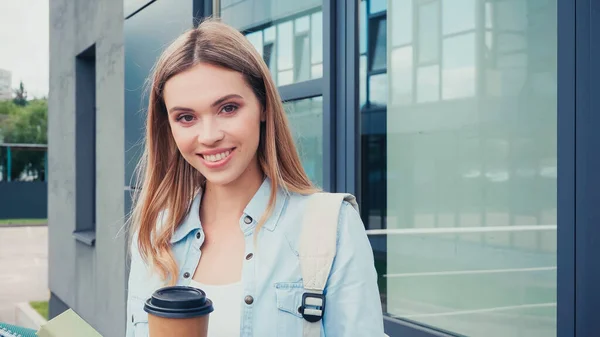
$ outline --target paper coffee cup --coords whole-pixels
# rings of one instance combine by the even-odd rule
[[[151,298],[146,301],[144,309],[148,314],[149,332],[150,337],[165,337],[169,336],[196,337],[207,337],[208,329],[209,314],[214,310],[212,302],[208,299],[203,291],[197,288],[184,286],[173,286],[159,289],[155,291]]]

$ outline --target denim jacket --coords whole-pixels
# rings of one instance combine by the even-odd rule
[[[256,224],[269,203],[270,181],[266,179],[245,209],[238,222],[245,236],[245,257],[242,272],[244,298],[240,299],[240,337],[302,337],[303,319],[298,311],[304,292],[298,254],[299,239],[303,213],[307,197],[279,190],[273,212],[260,231],[256,247],[253,242],[253,234]],[[383,336],[383,319],[372,250],[359,214],[350,204],[343,202],[340,213],[337,234],[337,253],[324,292],[326,299],[322,332],[326,337]],[[165,285],[140,258],[135,235],[131,247],[131,266],[128,284],[127,311],[127,337],[148,337],[148,315],[143,309],[144,302],[157,289]],[[177,285],[188,285],[201,257],[201,247],[205,237],[199,219],[199,210],[201,197],[199,193],[192,202],[187,215],[172,237],[172,249],[179,267]]]

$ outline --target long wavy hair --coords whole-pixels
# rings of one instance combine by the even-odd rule
[[[166,48],[155,65],[149,81],[149,102],[147,112],[144,151],[136,170],[136,181],[139,188],[134,191],[134,206],[130,220],[130,237],[137,237],[137,246],[143,259],[170,285],[176,284],[179,268],[172,252],[170,241],[174,232],[186,216],[192,199],[204,183],[204,177],[184,159],[180,153],[172,136],[163,95],[164,84],[174,76],[191,68],[200,63],[206,63],[240,72],[253,90],[265,113],[266,118],[261,128],[257,157],[264,175],[271,180],[269,205],[256,226],[256,234],[272,213],[278,189],[301,194],[310,194],[318,191],[306,175],[298,155],[279,94],[267,66],[252,44],[237,30],[215,19],[206,19],[195,28],[185,32]]]

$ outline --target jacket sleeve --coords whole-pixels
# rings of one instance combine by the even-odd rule
[[[348,203],[344,202],[341,208],[338,227],[337,251],[326,287],[326,307],[323,322],[325,337],[384,336],[382,309],[377,281],[377,273],[375,268],[372,248],[366,234],[364,226],[358,212]]]

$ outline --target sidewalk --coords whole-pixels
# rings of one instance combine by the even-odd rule
[[[0,226],[0,322],[14,324],[15,314],[15,307],[18,302],[22,302],[48,300],[49,296],[48,285],[48,264],[47,260],[48,250],[48,237],[47,226],[25,227],[10,227],[4,228]]]

